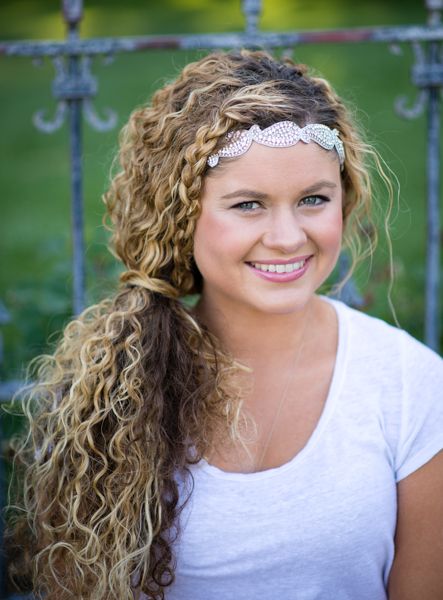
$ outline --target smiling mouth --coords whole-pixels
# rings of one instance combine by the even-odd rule
[[[253,262],[247,263],[251,266],[256,269],[264,272],[277,273],[291,273],[299,270],[303,268],[309,259],[307,258],[293,263],[283,264],[273,264],[255,263]]]

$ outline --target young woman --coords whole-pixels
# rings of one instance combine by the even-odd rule
[[[49,599],[90,599],[247,600],[265,598],[295,600],[439,600],[443,597],[443,398],[442,359],[404,332],[328,298],[317,292],[335,268],[341,247],[348,247],[357,261],[371,213],[372,192],[367,164],[377,155],[363,143],[346,108],[325,80],[308,75],[305,68],[261,52],[215,53],[187,66],[177,80],[155,93],[151,105],[134,111],[122,135],[121,168],[105,198],[113,227],[113,250],[126,266],[119,292],[70,323],[53,357],[42,359],[30,400],[31,436],[20,457],[29,465],[25,482],[25,505],[32,534],[26,543],[28,564],[32,564],[34,591]],[[190,294],[200,294],[193,308],[181,299]]]

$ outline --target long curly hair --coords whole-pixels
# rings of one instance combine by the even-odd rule
[[[277,60],[261,50],[210,54],[184,68],[178,78],[155,93],[150,104],[134,111],[121,133],[120,166],[104,198],[112,230],[112,251],[126,266],[117,295],[89,309],[68,324],[53,356],[39,357],[34,372],[36,383],[27,391],[26,412],[30,422],[28,437],[17,451],[18,472],[24,472],[22,508],[12,528],[17,538],[26,531],[25,553],[12,564],[14,574],[29,572],[34,593],[48,600],[75,598],[95,600],[132,600],[135,587],[154,600],[164,599],[167,586],[174,580],[173,542],[178,534],[179,513],[187,497],[181,493],[181,478],[189,476],[188,466],[202,459],[221,439],[240,437],[241,399],[233,384],[233,374],[240,368],[182,302],[182,296],[201,292],[203,282],[193,261],[193,234],[200,211],[200,196],[209,156],[224,143],[227,132],[257,124],[263,128],[286,119],[301,125],[319,122],[339,131],[347,154],[342,175],[343,190],[344,243],[360,256],[371,212],[371,185],[366,159],[373,151],[362,141],[348,109],[324,79],[308,75],[307,68],[288,59]]]

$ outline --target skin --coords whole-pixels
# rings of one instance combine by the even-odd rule
[[[395,543],[395,556],[388,587],[389,600],[441,600],[443,596],[443,578],[442,574],[443,556],[443,452],[441,452],[422,467],[401,481],[397,485],[398,513]]]
[[[340,251],[342,235],[342,192],[338,159],[335,153],[325,151],[314,143],[300,143],[293,147],[273,149],[255,144],[242,157],[222,161],[205,179],[202,196],[202,210],[195,233],[194,256],[204,281],[202,297],[196,310],[200,317],[219,338],[230,353],[251,369],[252,375],[240,374],[238,384],[243,387],[244,408],[257,424],[256,442],[250,444],[248,457],[237,448],[218,448],[209,459],[213,464],[229,471],[246,471],[272,468],[290,460],[308,441],[322,412],[334,366],[337,340],[337,325],[334,310],[317,296],[316,292],[334,268]],[[388,587],[389,600],[443,600],[443,451],[398,484],[398,516],[395,543],[395,556]],[[250,266],[250,262],[292,260],[305,256],[310,256],[308,269],[299,279],[285,283],[269,282],[259,277]],[[278,403],[285,393],[286,397],[281,407]]]

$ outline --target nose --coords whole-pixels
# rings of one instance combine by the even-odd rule
[[[306,231],[292,210],[277,210],[271,215],[265,232],[262,237],[263,244],[267,247],[271,249],[279,250],[285,253],[290,253],[299,249],[307,242],[308,238]]]

